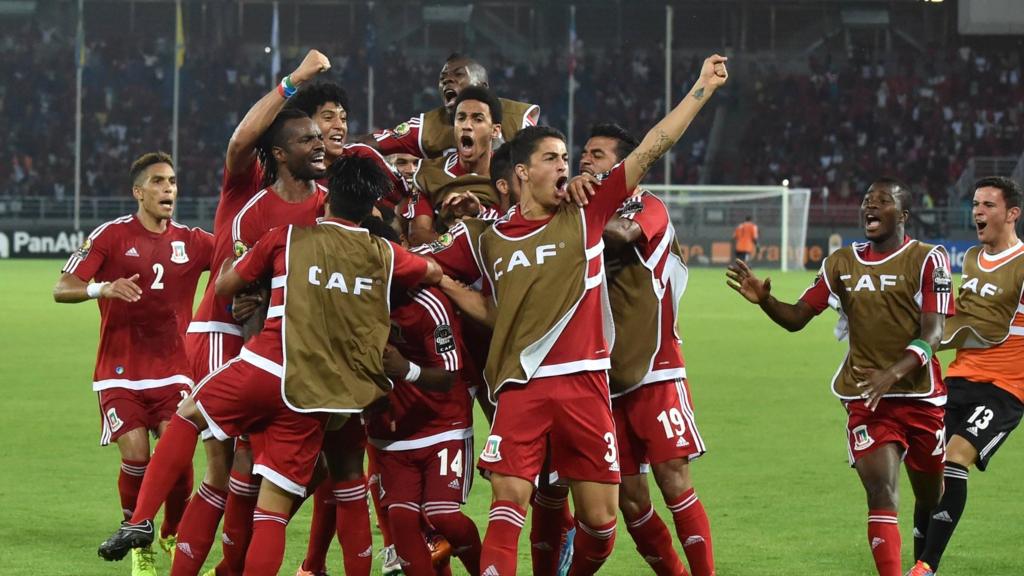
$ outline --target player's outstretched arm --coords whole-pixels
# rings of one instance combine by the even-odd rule
[[[496,318],[496,309],[492,301],[480,292],[473,290],[450,277],[445,275],[438,286],[464,314],[480,324],[493,329]]]
[[[799,301],[795,304],[789,304],[780,301],[770,294],[771,288],[771,281],[769,277],[763,280],[756,277],[746,263],[740,260],[735,260],[733,264],[729,265],[727,272],[727,285],[736,291],[750,302],[759,305],[764,312],[776,323],[791,332],[802,330],[815,315],[814,309],[804,301]]]
[[[285,105],[287,100],[276,86],[252,106],[237,127],[229,140],[225,162],[228,172],[236,172],[248,166],[253,158],[255,147],[260,137],[269,127],[277,115]],[[288,77],[295,88],[312,79],[318,74],[329,69],[331,65],[328,58],[317,50],[310,50],[300,64]]]
[[[642,231],[641,227],[636,221],[626,218],[618,217],[620,218],[613,218],[605,227],[603,234],[603,238],[605,242],[609,247],[620,248],[630,245],[640,238]]]
[[[221,271],[216,280],[214,289],[217,296],[224,297],[232,297],[244,289],[250,282],[244,279],[232,265],[232,259],[228,258],[221,264]]]
[[[944,329],[945,315],[935,312],[921,314],[919,337],[908,344],[905,354],[896,362],[885,369],[876,369],[853,366],[852,370],[858,379],[857,385],[862,391],[862,397],[866,399],[868,408],[874,411],[881,399],[891,388],[894,384],[929,363],[934,350],[938,350]]]
[[[136,302],[141,298],[142,290],[135,282],[139,279],[139,273],[127,278],[122,278],[109,282],[89,284],[71,273],[63,273],[53,291],[54,301],[60,303],[77,303],[96,298],[113,298],[122,300],[126,302]]]
[[[633,190],[652,166],[678,141],[701,109],[715,91],[727,82],[728,74],[726,66],[727,57],[715,54],[705,59],[698,78],[686,96],[672,111],[649,131],[636,149],[625,158],[626,182],[626,190]]]
[[[455,380],[456,374],[437,367],[423,367],[416,365],[405,358],[394,346],[386,344],[383,358],[385,374],[392,380],[404,380],[424,390],[436,392],[446,392],[450,391]]]

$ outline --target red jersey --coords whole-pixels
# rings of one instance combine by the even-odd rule
[[[192,333],[215,332],[228,333],[242,337],[242,329],[230,314],[231,298],[218,298],[214,291],[214,285],[224,261],[234,257],[232,234],[232,221],[245,204],[260,190],[263,176],[262,164],[254,156],[251,162],[243,169],[231,174],[225,165],[220,198],[215,214],[214,227],[215,240],[209,280],[201,302],[188,329]]]
[[[642,192],[629,198],[619,209],[619,217],[633,221],[639,226],[641,233],[633,245],[636,253],[647,268],[651,270],[655,290],[661,293],[659,324],[660,342],[649,373],[639,384],[686,378],[685,364],[681,349],[681,342],[677,330],[679,301],[685,290],[687,279],[687,269],[681,258],[672,251],[671,247],[676,238],[675,230],[671,223],[667,208],[662,200],[648,192]],[[609,260],[608,266],[615,265]]]
[[[604,281],[603,244],[602,236],[604,228],[630,193],[626,186],[624,163],[619,163],[609,172],[600,176],[595,195],[582,211],[585,224],[585,245],[579,247],[584,250],[588,262],[587,278],[589,286],[565,327],[533,376],[537,378],[587,371],[605,370],[609,368],[610,349],[612,342],[606,340],[605,334],[613,335]],[[475,247],[465,226],[460,223],[451,229],[449,235],[444,235],[429,246],[434,258],[448,275],[470,285],[483,279],[483,291],[490,294],[490,288],[478,264]],[[531,220],[522,217],[517,205],[492,225],[500,235],[514,239],[525,237],[538,231],[548,223],[551,219]]]
[[[170,221],[164,233],[148,231],[133,214],[108,222],[95,229],[79,249],[70,256],[62,271],[85,281],[107,282],[139,274],[135,283],[142,289],[141,300],[131,303],[116,299],[101,298],[98,302],[101,320],[99,345],[92,389],[98,391],[110,388],[147,389],[173,384],[193,384],[184,345],[184,334],[190,321],[197,283],[202,272],[210,268],[214,242],[213,235],[199,228],[192,228]]]
[[[235,264],[235,269],[244,280],[250,282],[269,277],[271,289],[269,306],[263,329],[245,344],[239,356],[243,360],[274,374],[283,376],[282,322],[284,317],[284,293],[287,269],[287,249],[290,224],[271,229],[249,250],[245,252]],[[426,274],[427,264],[425,260],[411,254],[400,246],[389,242],[394,252],[392,279],[403,286],[412,287],[418,284]],[[356,226],[341,219],[325,219],[324,222],[338,222],[351,227]]]
[[[840,321],[836,328],[836,336],[844,340],[848,334],[846,315],[840,308],[838,295],[834,294],[828,284],[826,272],[827,258],[822,264],[821,271],[812,284],[799,299],[808,304],[818,314],[831,306],[840,309]],[[914,299],[920,313],[938,313],[949,317],[955,313],[954,301],[949,291],[937,291],[934,282],[924,281]],[[882,253],[873,250],[870,242],[856,243],[852,247],[858,260],[864,263],[883,262],[901,253],[911,241],[910,236],[905,236],[902,245],[892,252]],[[941,366],[937,355],[932,355],[929,367],[934,388],[931,394],[920,400],[938,405],[945,404],[946,388],[941,377]],[[929,254],[924,260],[921,271],[921,279],[930,279],[934,277],[936,268],[950,270],[950,263],[944,250],[938,249]]]
[[[416,449],[451,440],[461,440],[472,437],[472,397],[463,378],[457,375],[453,386],[449,392],[428,392],[404,380],[396,382],[395,388],[388,397],[389,405],[387,410],[368,416],[367,433],[371,444],[382,450],[405,450]],[[406,359],[423,367],[438,368],[458,374],[462,369],[463,342],[460,321],[447,297],[437,288],[425,288],[409,292],[408,299],[391,311],[392,331],[389,343],[395,346]]]

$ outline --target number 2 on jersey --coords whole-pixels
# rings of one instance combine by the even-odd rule
[[[155,275],[155,279],[149,288],[156,290],[160,290],[164,288],[162,280],[164,273],[164,269],[163,265],[159,263],[155,263],[152,267]]]
[[[675,436],[682,436],[686,430],[685,422],[679,409],[673,407],[669,410],[662,411],[656,418],[662,424],[667,438],[672,438]]]

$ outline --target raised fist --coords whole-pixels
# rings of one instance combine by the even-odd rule
[[[323,54],[317,50],[311,49],[306,55],[303,60],[299,65],[290,75],[290,79],[296,86],[313,78],[317,75],[330,69],[331,65],[329,59]]]
[[[704,60],[701,71],[700,76],[702,83],[708,88],[713,90],[725,84],[728,78],[728,72],[726,66],[728,58],[717,54],[713,54]]]

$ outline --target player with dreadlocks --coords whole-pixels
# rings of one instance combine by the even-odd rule
[[[310,50],[296,69],[254,104],[239,123],[227,144],[221,193],[214,220],[215,241],[211,277],[201,302],[186,332],[186,348],[191,364],[193,380],[197,382],[237,355],[243,344],[242,327],[232,316],[232,302],[230,298],[216,297],[213,287],[219,272],[219,263],[233,255],[232,222],[237,213],[263,188],[265,154],[257,152],[257,145],[296,89],[330,68],[330,61],[320,51]],[[242,484],[230,483],[236,490],[229,491],[229,473],[233,460],[240,469],[248,469],[252,463],[248,450],[242,447],[232,457],[233,443],[213,441],[212,436],[204,436],[207,466],[205,476],[188,511],[188,530],[179,530],[178,542],[188,543],[187,549],[179,546],[179,562],[190,561],[193,565],[176,574],[196,574],[206,559],[222,514],[225,518],[226,542],[234,541],[232,534],[240,516],[247,515],[251,523],[251,512],[233,513],[237,508],[235,501],[238,492],[250,492],[255,496],[255,488],[249,483]],[[233,553],[225,546],[225,556],[231,558]]]

